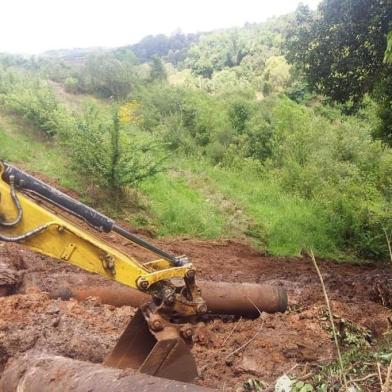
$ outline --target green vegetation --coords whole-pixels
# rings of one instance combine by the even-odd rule
[[[0,154],[1,158],[22,166],[33,172],[38,172],[54,180],[62,186],[72,189],[79,189],[78,178],[74,176],[68,166],[66,154],[56,143],[49,141],[41,135],[39,129],[35,129],[28,122],[13,115],[5,114],[0,112]]]
[[[392,12],[391,3],[380,0],[371,1],[367,0],[345,0],[341,1],[333,0],[323,0],[317,12],[311,12],[308,7],[301,6],[297,9],[295,22],[288,32],[287,37],[288,59],[304,72],[307,81],[312,89],[327,96],[332,100],[346,105],[346,110],[357,110],[363,103],[364,94],[370,94],[379,105],[378,111],[381,122],[378,127],[373,130],[375,135],[392,146],[391,108],[390,104],[392,97],[391,65],[383,61],[384,57],[388,58],[387,41],[387,35],[391,28]]]
[[[283,191],[279,185],[272,178],[262,178],[255,173],[234,172],[226,170],[212,169],[209,174],[220,191],[232,198],[242,207],[248,216],[252,217],[253,223],[248,226],[246,234],[258,241],[264,242],[272,254],[281,255],[288,255],[299,254],[302,248],[317,247],[320,255],[338,258],[339,254],[334,240],[328,232],[330,226],[326,215],[318,205],[312,201],[306,200],[294,195],[290,195]]]
[[[391,209],[392,193],[392,153],[389,140],[392,115],[388,35],[392,8],[378,1],[371,8],[366,0],[361,12],[349,13],[351,1],[324,0],[316,13],[301,5],[295,14],[272,19],[264,23],[197,35],[150,36],[133,46],[101,51],[50,52],[39,58],[0,54],[0,156],[48,176],[80,193],[81,197],[104,211],[164,236],[187,235],[204,238],[235,237],[246,238],[267,252],[278,255],[298,255],[302,249],[311,247],[321,256],[339,259],[371,258],[382,259],[388,255],[383,232],[392,229]],[[350,30],[342,17],[349,17]]]
[[[387,39],[387,48],[384,55],[384,63],[392,64],[392,32],[391,30],[388,34]]]
[[[67,114],[62,107],[57,101],[54,92],[47,81],[43,81],[37,77],[25,75],[11,71],[2,71],[0,78],[0,97],[3,108],[20,115],[27,120],[33,125],[39,128],[50,137],[63,131],[63,127],[67,127],[68,123]]]
[[[146,134],[142,140],[130,127],[121,126],[118,113],[113,114],[113,118],[100,112],[97,106],[88,105],[82,114],[76,118],[75,126],[69,129],[64,142],[70,152],[75,169],[80,175],[84,175],[90,179],[91,184],[110,190],[114,194],[119,194],[125,187],[135,185],[144,179],[157,173],[163,169],[161,164],[164,158],[158,146]]]
[[[160,175],[143,182],[140,189],[150,199],[152,215],[160,235],[183,235],[200,236],[204,238],[213,238],[220,237],[225,235],[225,217],[220,212],[218,208],[206,200],[202,193],[188,185],[185,179],[178,177]]]

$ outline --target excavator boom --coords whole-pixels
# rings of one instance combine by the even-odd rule
[[[120,293],[122,304],[129,295],[139,308],[103,364],[119,368],[135,368],[144,373],[186,382],[191,381],[197,376],[197,367],[190,350],[190,344],[200,328],[200,321],[207,313],[207,305],[196,282],[196,270],[186,256],[174,256],[128,231],[109,218],[12,165],[0,160],[0,241],[19,243],[32,250],[79,267],[127,286],[134,290]],[[233,285],[231,292],[217,283],[203,283],[210,308],[218,314],[246,315],[259,314],[260,309],[270,312],[285,311],[287,304],[287,296],[283,288],[264,285]],[[148,262],[142,263],[104,240],[101,233],[113,232],[155,254],[156,258]],[[95,231],[85,228],[86,224]],[[107,297],[112,297],[102,292]]]

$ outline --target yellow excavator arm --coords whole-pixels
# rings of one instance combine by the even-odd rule
[[[126,230],[111,219],[6,162],[0,160],[0,241],[18,243],[32,250],[98,274],[139,291],[134,295],[132,290],[121,296],[131,296],[131,303],[136,303],[139,308],[120,337],[116,345],[104,362],[107,366],[122,368],[134,368],[144,373],[181,381],[192,381],[197,375],[197,367],[190,350],[191,341],[197,337],[201,327],[200,321],[206,319],[207,305],[195,280],[196,272],[191,262],[184,256],[174,256]],[[287,294],[282,288],[265,285],[229,284],[230,289],[222,284],[204,282],[205,296],[210,310],[223,314],[259,315],[261,310],[269,312],[284,312],[287,307]],[[102,239],[102,233],[113,232],[155,254],[156,258],[143,264]],[[86,229],[86,224],[94,230]],[[140,295],[142,291],[148,295]]]
[[[108,244],[102,239],[94,236],[71,221],[48,209],[48,205],[44,206],[39,205],[40,201],[31,197],[41,197],[42,201],[51,202],[61,208],[61,204],[43,196],[34,189],[34,185],[43,185],[41,181],[34,179],[35,184],[29,188],[25,188],[23,184],[26,178],[33,179],[33,177],[3,162],[0,166],[0,226],[3,230],[0,234],[0,240],[11,242],[19,242],[31,249],[54,258],[68,262],[88,271],[93,272],[131,287],[145,291],[157,282],[173,278],[182,278],[194,268],[190,262],[178,263],[184,265],[174,266],[172,261],[161,258],[144,264],[140,263],[133,258]],[[75,205],[85,209],[96,217],[102,215],[74,200]],[[52,188],[50,191],[64,200],[70,200],[70,197]],[[22,194],[15,195],[18,190],[32,196],[28,197]],[[43,184],[48,190],[52,187]],[[103,232],[102,226],[98,229]],[[72,210],[67,211],[72,214]],[[17,219],[20,214],[21,218]]]
[[[187,258],[174,256],[136,236],[117,224],[109,218],[6,162],[0,160],[0,241],[19,243],[28,248],[48,256],[64,261],[141,291],[151,294],[152,300],[141,307],[124,332],[117,345],[107,359],[106,364],[117,367],[130,367],[137,368],[146,373],[184,381],[192,380],[197,374],[197,369],[185,340],[192,337],[193,332],[190,322],[197,316],[207,312],[206,305],[195,282],[195,270]],[[68,214],[78,217],[98,232],[114,232],[156,254],[159,258],[143,264],[84,229],[73,220],[65,217]],[[170,281],[174,278],[183,278],[183,285],[177,286]],[[171,371],[175,361],[180,361],[182,370]]]

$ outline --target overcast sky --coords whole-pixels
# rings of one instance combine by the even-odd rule
[[[214,29],[242,25],[246,22],[260,22],[271,16],[283,14],[295,10],[299,0],[139,0],[135,1],[129,0],[0,0],[0,51],[32,53],[38,53],[51,49],[99,46],[112,47],[135,43],[146,35],[162,33],[169,34],[178,29],[184,32],[208,31]],[[303,0],[302,2],[315,8],[320,0]]]

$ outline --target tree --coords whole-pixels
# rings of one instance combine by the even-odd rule
[[[64,82],[64,90],[70,93],[75,94],[78,92],[79,85],[79,81],[77,78],[70,76],[66,78]]]
[[[201,38],[199,42],[191,47],[188,54],[187,64],[192,70],[196,74],[207,78],[211,77],[214,71],[222,70],[225,66],[228,54],[225,45],[225,40],[223,34],[213,34]]]
[[[136,185],[145,178],[152,176],[164,169],[162,162],[166,157],[161,150],[161,145],[151,137],[145,135],[139,136],[130,124],[121,124],[119,114],[115,111],[112,118],[101,112],[96,105],[89,104],[78,117],[76,125],[66,142],[72,157],[73,164],[79,173],[85,176],[96,186],[110,191],[114,194],[120,194],[123,189]]]
[[[376,132],[376,136],[388,143],[392,147],[392,101],[391,97],[392,85],[392,75],[388,75],[388,76],[379,87],[377,90],[378,94],[379,94],[378,99],[379,104],[378,109],[378,114],[381,120],[381,123]],[[392,64],[392,30],[388,34],[388,39],[387,46],[384,57],[384,62],[388,64]]]
[[[180,31],[176,31],[170,36],[168,36],[161,34],[154,36],[150,35],[145,37],[138,43],[131,46],[133,52],[141,62],[146,62],[151,60],[155,56],[157,56],[176,65],[185,59],[188,49],[192,43],[198,40],[200,34],[184,34]]]
[[[151,60],[151,64],[150,79],[153,81],[162,81],[167,79],[167,76],[166,71],[164,65],[162,61],[159,57],[155,56],[153,56]]]
[[[204,77],[210,78],[214,71],[218,71],[222,70],[226,67],[231,67],[238,66],[247,53],[247,50],[244,38],[239,31],[235,29],[228,32],[211,34],[201,38],[199,42],[190,48],[188,56],[188,64],[195,73]]]
[[[290,76],[290,65],[288,64],[283,56],[272,56],[267,59],[263,75],[263,78],[265,82],[264,89],[266,85],[270,86],[270,90],[278,92],[282,90],[286,85],[289,80]]]
[[[357,106],[365,94],[372,91],[377,84],[387,73],[391,71],[391,67],[383,63],[387,32],[392,28],[392,0],[322,0],[317,13],[311,12],[307,6],[299,5],[296,14],[296,22],[287,35],[288,60],[302,68],[311,87],[317,91],[339,102],[351,101]]]
[[[133,64],[126,61],[121,61],[111,54],[99,53],[89,57],[82,76],[87,91],[98,94],[106,98],[112,97],[117,98],[123,98],[127,96],[131,90],[134,83]]]
[[[381,139],[386,143],[392,145],[392,93],[391,84],[392,65],[388,64],[387,34],[392,29],[392,0],[323,0],[320,4],[317,12],[311,12],[308,7],[300,5],[296,12],[296,22],[287,35],[287,58],[301,69],[305,76],[311,89],[328,97],[337,102],[350,104],[346,107],[353,111],[359,108],[366,93],[370,94],[378,103],[378,113],[382,123],[374,132],[374,136]]]
[[[387,42],[387,48],[385,52],[384,58],[384,62],[387,63],[392,64],[392,30],[388,33]]]

